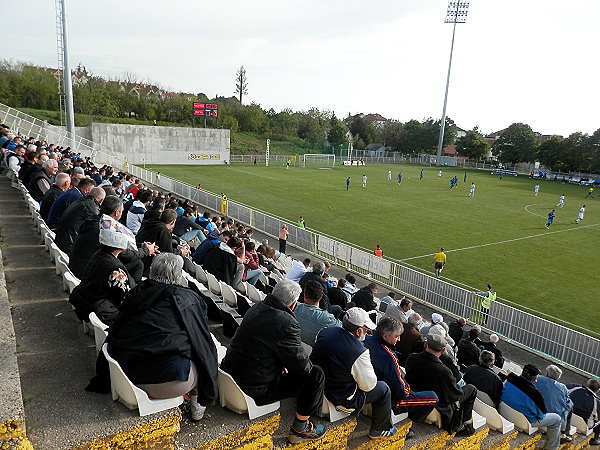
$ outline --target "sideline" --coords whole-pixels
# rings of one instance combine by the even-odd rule
[[[600,222],[595,224],[585,225],[577,227],[573,227],[568,229],[560,230],[555,231],[542,233],[511,239],[483,244],[472,246],[449,250],[445,251],[445,253],[449,253],[496,245],[518,241],[560,233],[578,230],[586,228],[594,227],[600,225]],[[422,255],[397,260],[401,262],[427,257],[431,257],[435,255],[435,253],[433,253]]]

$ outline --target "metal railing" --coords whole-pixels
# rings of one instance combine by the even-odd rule
[[[555,360],[587,375],[597,376],[600,372],[600,339],[546,319],[540,313],[532,314],[509,305],[500,298],[492,302],[489,309],[482,309],[483,298],[466,289],[389,259],[376,257],[368,250],[317,231],[301,229],[283,219],[235,201],[228,200],[228,216],[276,239],[282,225],[287,224],[289,228],[288,243],[310,253],[331,260],[335,265],[360,273],[389,287],[400,291],[435,308],[457,317],[468,317],[471,322],[479,324],[485,329],[496,333],[508,341]],[[127,171],[136,177],[214,211],[221,211],[221,200],[219,196],[138,166],[131,166]],[[68,136],[64,129],[62,136],[56,128],[53,135],[43,135],[48,129],[47,124],[0,104],[0,120],[26,135],[57,143],[65,142]],[[89,145],[83,139],[77,141],[77,150],[84,154],[94,154],[98,163],[108,164],[125,171],[123,159],[93,144]]]

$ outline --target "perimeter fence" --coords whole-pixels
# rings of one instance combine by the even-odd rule
[[[455,317],[466,317],[486,330],[498,334],[508,341],[550,358],[587,375],[598,376],[600,372],[600,334],[590,330],[585,333],[556,322],[562,321],[539,312],[528,312],[510,305],[510,301],[498,297],[496,301],[492,301],[489,309],[482,309],[482,297],[469,290],[410,267],[392,259],[375,257],[371,251],[317,231],[299,228],[286,220],[232,200],[227,200],[228,216],[276,239],[280,228],[285,224],[289,227],[288,243],[307,252],[329,260],[334,264],[349,271],[354,271]],[[84,155],[93,155],[97,163],[108,164],[120,170],[125,170],[144,181],[214,211],[221,211],[222,200],[219,196],[138,166],[126,167],[122,157],[83,139],[77,139],[76,150]],[[48,124],[4,105],[0,105],[0,120],[26,136],[32,136],[62,145],[68,145],[68,135],[66,131],[61,132],[54,127],[53,134],[47,134]]]

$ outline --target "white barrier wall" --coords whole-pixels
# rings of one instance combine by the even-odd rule
[[[223,129],[208,129],[192,128],[93,123],[91,127],[91,140],[102,147],[125,155],[130,164],[187,164],[191,165],[206,164],[223,164],[230,159],[230,131]]]

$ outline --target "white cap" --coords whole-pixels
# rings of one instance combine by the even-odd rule
[[[376,324],[372,321],[367,313],[364,309],[357,307],[352,307],[346,311],[346,317],[348,321],[354,325],[359,326],[365,326],[372,330],[376,329]]]
[[[443,318],[441,314],[437,313],[433,313],[431,316],[431,321],[434,325],[435,324],[443,322]]]

